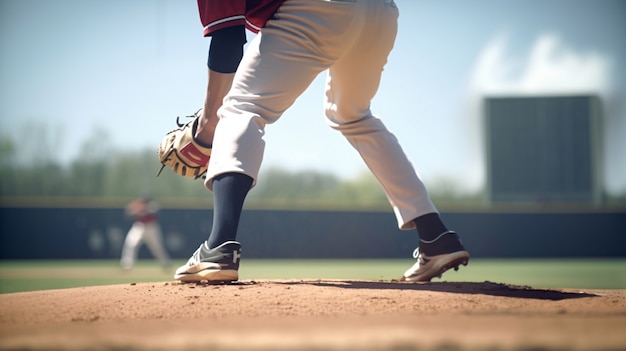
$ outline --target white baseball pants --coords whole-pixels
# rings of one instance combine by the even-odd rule
[[[415,228],[412,220],[424,214],[437,212],[422,181],[403,151],[396,138],[370,110],[370,104],[377,91],[384,66],[393,47],[397,31],[398,9],[392,0],[331,1],[327,0],[286,0],[277,13],[251,42],[235,75],[233,85],[218,113],[220,117],[213,143],[213,148],[205,184],[211,190],[211,181],[216,175],[232,172],[244,173],[256,181],[264,153],[264,129],[267,124],[274,124],[322,71],[328,69],[325,97],[326,118],[331,127],[341,132],[358,152],[382,186],[394,210],[400,230]]]
[[[163,245],[161,232],[159,224],[156,222],[141,223],[143,222],[136,221],[128,232],[123,246],[120,265],[125,269],[130,269],[134,266],[140,246],[145,243],[153,256],[157,258],[161,265],[161,266],[166,267],[169,263],[169,257]]]

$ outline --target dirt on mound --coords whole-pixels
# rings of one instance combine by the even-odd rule
[[[103,286],[5,294],[0,295],[0,350],[486,350],[626,350],[626,290],[548,290],[486,282],[444,282],[413,284],[391,281],[297,280],[259,280],[216,285],[163,282]]]

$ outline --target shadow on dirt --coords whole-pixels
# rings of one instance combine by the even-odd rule
[[[595,297],[599,295],[581,292],[579,293],[545,289],[537,289],[526,286],[518,286],[500,283],[495,283],[487,281],[483,282],[433,282],[421,284],[398,282],[400,281],[376,281],[322,280],[308,281],[305,280],[301,281],[275,282],[281,284],[293,285],[306,284],[317,286],[342,288],[349,289],[373,289],[386,290],[390,289],[405,290],[435,291],[440,292],[467,294],[477,294],[507,297],[558,301],[560,300],[591,297]]]

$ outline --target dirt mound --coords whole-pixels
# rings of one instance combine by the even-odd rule
[[[0,295],[0,349],[5,350],[349,350],[619,350],[626,349],[626,337],[623,332],[626,321],[626,290],[548,290],[486,282],[442,282],[423,284],[410,284],[393,281],[295,280],[259,280],[216,285],[163,282],[115,285],[6,294]]]

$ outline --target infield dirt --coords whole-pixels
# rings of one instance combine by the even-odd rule
[[[626,290],[549,290],[487,282],[436,282],[425,284],[410,284],[394,281],[298,280],[256,280],[220,285],[162,282],[114,285],[4,294],[0,295],[0,350],[7,350],[608,350],[626,350]]]

